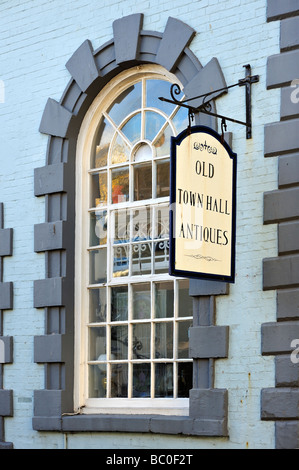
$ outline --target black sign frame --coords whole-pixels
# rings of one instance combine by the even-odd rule
[[[214,130],[208,127],[201,125],[197,125],[188,128],[183,131],[176,137],[171,137],[170,168],[170,207],[169,216],[170,246],[169,273],[171,276],[200,279],[219,281],[230,283],[234,283],[235,279],[236,229],[237,181],[237,154],[233,152],[229,145],[224,141],[223,137]],[[176,269],[175,229],[174,225],[176,204],[176,183],[177,155],[177,146],[181,144],[184,139],[193,133],[205,133],[214,137],[226,150],[233,162],[232,189],[232,203],[231,226],[231,252],[230,275],[213,274],[202,271],[193,271]]]

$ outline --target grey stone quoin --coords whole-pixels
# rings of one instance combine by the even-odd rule
[[[265,125],[264,157],[278,157],[278,189],[264,194],[264,224],[276,223],[278,228],[278,257],[263,260],[263,286],[264,290],[277,289],[277,321],[263,324],[261,332],[262,342],[261,347],[262,355],[275,355],[275,387],[263,389],[261,393],[261,419],[275,421],[275,444],[277,449],[290,449],[299,448],[299,364],[291,361],[292,341],[299,338],[299,248],[298,239],[299,213],[298,209],[299,185],[299,104],[292,94],[299,85],[299,39],[298,35],[299,13],[299,4],[297,0],[268,0],[267,21],[280,20],[280,53],[268,58],[267,69],[267,89],[280,88],[281,104],[280,121]]]
[[[13,308],[13,282],[3,282],[3,273],[4,257],[13,255],[13,229],[4,229],[4,204],[0,202],[0,340],[3,347],[4,356],[0,358],[1,359],[0,366],[0,449],[11,449],[14,445],[10,442],[5,442],[5,417],[9,417],[13,416],[13,391],[4,389],[3,384],[4,365],[13,362],[13,338],[10,336],[5,336],[3,329],[3,318],[4,310],[9,310]]]

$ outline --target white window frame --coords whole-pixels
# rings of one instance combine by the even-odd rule
[[[177,83],[181,86],[176,76],[170,73],[160,66],[156,65],[145,65],[132,68],[121,73],[109,82],[99,94],[94,101],[87,112],[81,126],[77,142],[76,159],[76,222],[75,245],[75,337],[74,360],[75,367],[74,374],[74,399],[75,409],[87,414],[92,413],[115,413],[138,414],[189,415],[189,398],[87,398],[87,349],[86,326],[82,313],[87,311],[87,287],[89,283],[89,273],[87,255],[89,244],[88,204],[86,200],[90,193],[86,175],[92,171],[88,165],[92,151],[93,139],[99,122],[103,115],[103,111],[112,103],[114,98],[130,85],[139,80],[144,76],[148,78],[166,78],[170,83]],[[144,206],[148,203],[152,204],[169,202],[169,197],[142,201],[136,201],[129,204],[131,208]],[[109,286],[137,282],[141,280],[137,275],[133,278],[110,278]],[[147,275],[147,282],[172,280],[176,286],[175,279],[167,274]],[[120,209],[124,207],[129,207],[127,203],[113,204],[113,209]],[[151,184],[156,185],[155,178]]]

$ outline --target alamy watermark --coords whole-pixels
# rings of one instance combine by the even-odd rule
[[[295,104],[299,103],[299,79],[293,79],[291,83],[290,87],[295,89],[291,92],[291,101],[294,105]]]
[[[293,339],[290,344],[291,348],[295,348],[291,353],[290,359],[291,357],[291,362],[294,364],[299,364],[299,339]]]

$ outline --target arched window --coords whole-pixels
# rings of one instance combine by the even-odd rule
[[[189,280],[174,278],[168,275],[169,252],[169,167],[170,139],[187,127],[188,117],[185,109],[159,100],[159,96],[168,96],[171,83],[178,82],[177,78],[161,67],[143,65],[123,72],[109,82],[92,104],[82,124],[77,146],[76,189],[76,262],[75,289],[76,319],[76,405],[94,410],[116,412],[121,408],[123,413],[133,407],[135,412],[147,410],[164,413],[168,406],[173,414],[186,414],[189,392],[192,387],[192,361],[189,357],[188,330],[192,323],[192,300],[189,296]]]

